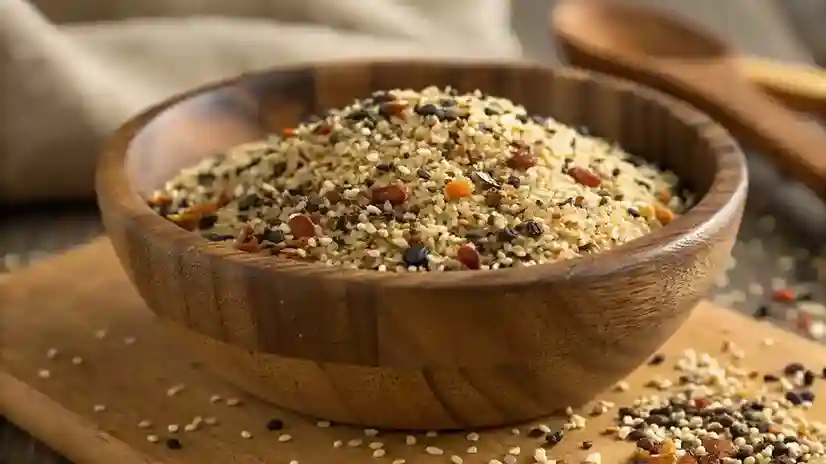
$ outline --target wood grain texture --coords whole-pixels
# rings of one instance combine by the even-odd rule
[[[776,167],[785,175],[800,182],[822,198],[826,198],[826,131],[817,121],[796,114],[765,94],[756,86],[750,83],[740,70],[734,53],[725,44],[698,27],[651,10],[622,5],[611,1],[578,2],[562,1],[554,11],[551,20],[562,49],[574,65],[627,78],[661,90],[689,102],[722,124],[744,143],[771,156]]]
[[[127,123],[113,138],[100,162],[97,187],[104,222],[121,262],[149,307],[209,355],[206,364],[280,406],[341,422],[396,428],[426,429],[500,425],[525,420],[585,402],[643,361],[679,327],[701,296],[706,293],[729,254],[740,219],[746,190],[744,157],[725,131],[706,117],[675,100],[627,82],[573,70],[552,70],[536,67],[403,62],[393,63],[334,64],[310,68],[273,70],[234,79],[170,100]],[[184,166],[236,144],[297,123],[302,116],[347,103],[374,90],[401,87],[421,88],[430,85],[452,85],[467,91],[478,89],[524,103],[529,110],[577,126],[586,125],[595,133],[675,170],[703,198],[697,206],[667,227],[606,254],[557,264],[486,272],[425,273],[414,275],[345,270],[242,253],[182,230],[150,211],[141,198]]]
[[[768,60],[754,57],[740,57],[737,61],[739,70],[748,78],[750,82],[758,86],[765,92],[778,99],[785,105],[798,111],[809,112],[822,116],[826,116],[826,70],[817,67],[800,65]]]
[[[252,463],[285,464],[294,458],[303,464],[373,462],[366,444],[358,448],[333,448],[333,441],[365,438],[362,430],[344,426],[317,428],[313,419],[283,411],[208,372],[196,360],[194,352],[173,335],[145,306],[123,274],[107,240],[100,241],[39,264],[12,276],[6,284],[0,284],[0,413],[78,464],[193,463]],[[642,386],[656,374],[675,379],[681,374],[668,367],[681,350],[692,348],[722,357],[722,340],[730,340],[745,350],[743,368],[775,373],[792,359],[816,368],[826,362],[826,348],[771,326],[703,302],[661,350],[668,356],[664,366],[640,366],[627,379],[633,388],[627,393],[600,393],[599,398],[626,404],[645,391]],[[434,438],[419,437],[417,446],[406,446],[404,434],[384,432],[376,439],[385,443],[388,455],[377,463],[405,457],[409,464],[447,463],[452,452],[463,456],[466,464],[480,464],[501,456],[512,446],[521,446],[525,463],[537,442],[525,436],[528,424],[521,424],[522,435],[514,436],[509,428],[482,430],[478,455],[464,453],[469,444],[464,433],[444,433]],[[569,433],[553,454],[568,457],[568,462],[581,462],[580,441],[591,440],[606,464],[622,463],[632,449],[627,443],[616,442],[598,434],[615,417],[613,412],[590,420],[586,430]],[[178,432],[184,448],[174,452],[145,440],[146,433],[156,433],[165,439],[167,424],[183,425],[197,415],[217,417],[219,423],[190,433]],[[293,440],[285,443],[277,442],[278,432],[267,432],[265,425],[272,418],[281,418]],[[211,394],[241,398],[244,404],[235,408],[209,402]],[[826,401],[817,401],[810,417],[826,418]],[[444,448],[446,456],[427,456],[422,449],[430,444]],[[166,397],[166,389],[182,382],[187,388],[175,397]],[[813,391],[821,398],[826,397],[826,381],[818,380]],[[46,359],[45,352],[53,346],[61,351],[55,360]],[[51,370],[51,379],[40,379],[36,373],[41,367]],[[86,360],[82,366],[74,366],[69,360],[78,354]],[[144,431],[136,426],[142,420],[153,421],[153,427]],[[556,417],[541,420],[554,428],[560,423]],[[773,338],[776,344],[770,348],[762,345],[763,338]],[[104,404],[107,410],[98,414],[93,411],[94,404]],[[239,431],[249,430],[254,438],[245,441]],[[108,330],[103,340],[95,338],[96,330]],[[135,344],[125,345],[123,337],[136,337]]]

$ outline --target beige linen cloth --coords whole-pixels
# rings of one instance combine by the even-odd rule
[[[521,58],[520,47],[510,28],[509,0],[8,0],[0,1],[0,204],[91,197],[95,161],[102,139],[128,117],[170,95],[218,78],[275,65],[357,57],[426,57],[451,59],[512,60]]]

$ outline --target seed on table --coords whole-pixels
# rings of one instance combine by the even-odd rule
[[[93,406],[93,411],[97,413],[103,412],[106,410],[106,406],[102,404],[97,404]]]
[[[426,453],[432,455],[442,455],[444,454],[444,450],[438,447],[434,446],[428,446],[424,449]]]
[[[167,438],[165,442],[167,448],[171,450],[178,450],[182,448],[183,447],[181,442],[176,438]]]
[[[232,397],[231,398],[227,398],[225,401],[226,406],[233,407],[239,406],[241,403],[240,399]]]
[[[153,425],[152,424],[149,420],[141,420],[137,425],[138,428],[145,429],[149,428]]]
[[[168,432],[173,433],[175,433],[179,431],[179,425],[177,424],[171,424],[167,426],[167,428]]]
[[[652,366],[655,366],[663,364],[665,360],[666,359],[664,354],[656,354],[650,359],[648,364]]]
[[[267,430],[272,431],[278,431],[283,429],[284,427],[284,422],[280,419],[275,418],[269,420],[266,425]]]
[[[51,377],[51,373],[49,370],[45,369],[39,369],[37,374],[38,376],[39,377],[43,379],[47,379]]]
[[[278,436],[278,441],[281,442],[288,442],[292,440],[292,436],[289,434],[282,434]]]
[[[55,348],[49,348],[46,353],[46,357],[50,359],[55,359],[59,353],[59,351]]]
[[[415,436],[411,435],[407,435],[405,438],[405,443],[410,446],[416,445],[417,441],[417,439]]]
[[[454,464],[463,464],[464,462],[463,458],[457,455],[452,455],[450,459],[451,463]]]
[[[71,361],[73,365],[79,365],[83,364],[84,361],[82,357],[78,356],[74,356]]]
[[[156,443],[159,441],[159,437],[158,436],[153,434],[150,434],[146,436],[146,440],[151,443]]]
[[[248,439],[252,438],[252,434],[248,431],[246,430],[242,430],[240,433],[241,437],[247,439]]]
[[[380,458],[386,455],[386,450],[380,448],[378,449],[374,449],[372,453],[372,456],[375,458]]]

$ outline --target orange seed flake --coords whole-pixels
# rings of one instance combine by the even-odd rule
[[[675,217],[675,215],[671,209],[664,205],[660,203],[655,204],[655,217],[661,224],[666,225],[673,221]]]
[[[295,128],[284,128],[282,134],[285,137],[293,137],[296,135],[296,131]]]
[[[446,197],[451,200],[454,200],[470,196],[473,192],[473,186],[467,179],[453,179],[446,184],[444,190]]]

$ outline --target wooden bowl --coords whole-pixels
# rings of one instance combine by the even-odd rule
[[[96,187],[105,225],[125,270],[151,309],[196,344],[205,364],[250,392],[286,408],[338,422],[398,429],[442,429],[496,426],[542,417],[590,400],[641,364],[677,329],[726,264],[739,225],[747,187],[744,156],[724,129],[688,106],[649,89],[601,75],[575,70],[553,70],[527,65],[480,65],[406,61],[393,63],[353,63],[270,70],[207,86],[163,102],[125,124],[114,136],[100,161]],[[696,206],[667,227],[606,253],[560,263],[523,268],[409,275],[338,269],[247,254],[183,230],[153,213],[142,199],[181,169],[204,157],[292,125],[311,113],[348,103],[375,90],[401,87],[422,88],[431,84],[481,90],[525,104],[529,110],[576,126],[587,125],[594,134],[619,142],[626,149],[672,168],[702,198]]]

